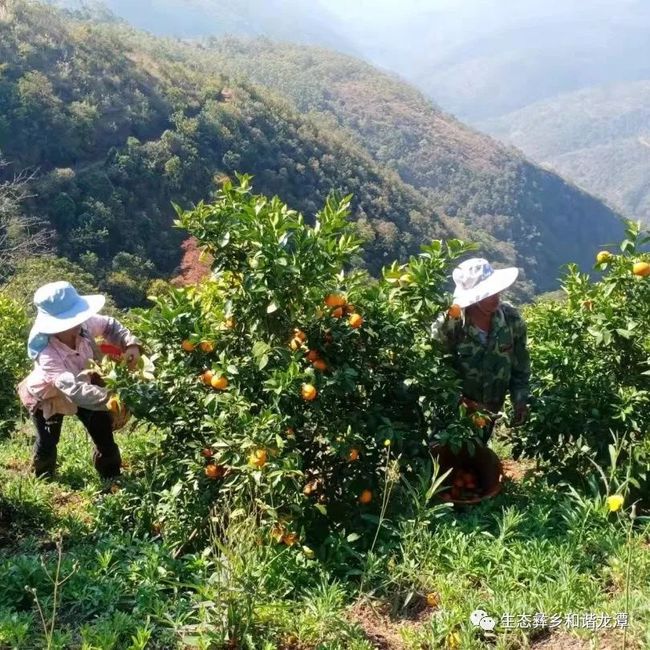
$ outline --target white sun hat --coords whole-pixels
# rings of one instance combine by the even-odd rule
[[[461,263],[453,272],[452,276],[456,286],[454,293],[454,303],[463,308],[468,307],[505,290],[515,282],[519,273],[519,269],[514,267],[496,270],[491,265],[486,259],[478,258],[472,258]]]
[[[69,282],[61,281],[47,284],[39,288],[34,294],[34,303],[37,309],[37,314],[34,327],[39,333],[48,335],[60,333],[79,325],[100,311],[105,303],[105,297],[101,295],[93,295],[81,296]]]

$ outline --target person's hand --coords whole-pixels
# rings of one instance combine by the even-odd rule
[[[513,426],[519,426],[523,425],[526,421],[528,417],[529,413],[529,409],[528,405],[524,403],[520,403],[515,405],[514,409],[514,413]]]
[[[137,366],[138,362],[140,358],[140,348],[136,345],[131,345],[125,350],[124,357],[130,370],[134,370]]]

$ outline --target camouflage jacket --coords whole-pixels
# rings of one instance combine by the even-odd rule
[[[453,362],[461,378],[463,395],[468,398],[486,406],[490,410],[499,411],[509,390],[513,404],[527,403],[529,396],[530,360],[527,345],[527,335],[525,322],[514,307],[503,302],[492,317],[491,329],[484,343],[481,339],[481,332],[477,327],[462,319],[451,319],[444,315],[433,325],[433,335],[452,356]]]

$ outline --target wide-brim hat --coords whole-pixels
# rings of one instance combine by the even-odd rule
[[[106,298],[101,295],[79,295],[75,288],[68,282],[61,281],[47,284],[38,289],[34,296],[34,303],[37,309],[37,314],[32,331],[47,335],[57,334],[76,327],[98,313],[104,306]]]
[[[454,293],[454,303],[463,308],[468,307],[503,291],[511,286],[516,280],[519,274],[519,269],[514,267],[502,269],[494,269],[487,260],[480,258],[472,258],[461,263],[452,273],[456,287]]]

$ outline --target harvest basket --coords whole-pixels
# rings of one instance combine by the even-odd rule
[[[449,446],[435,445],[431,448],[432,455],[440,465],[441,474],[452,469],[448,482],[456,472],[469,472],[476,478],[476,496],[455,496],[449,492],[446,499],[456,505],[474,505],[495,496],[502,490],[503,468],[500,459],[490,448],[484,446],[476,447],[472,454],[466,447],[454,452]]]

